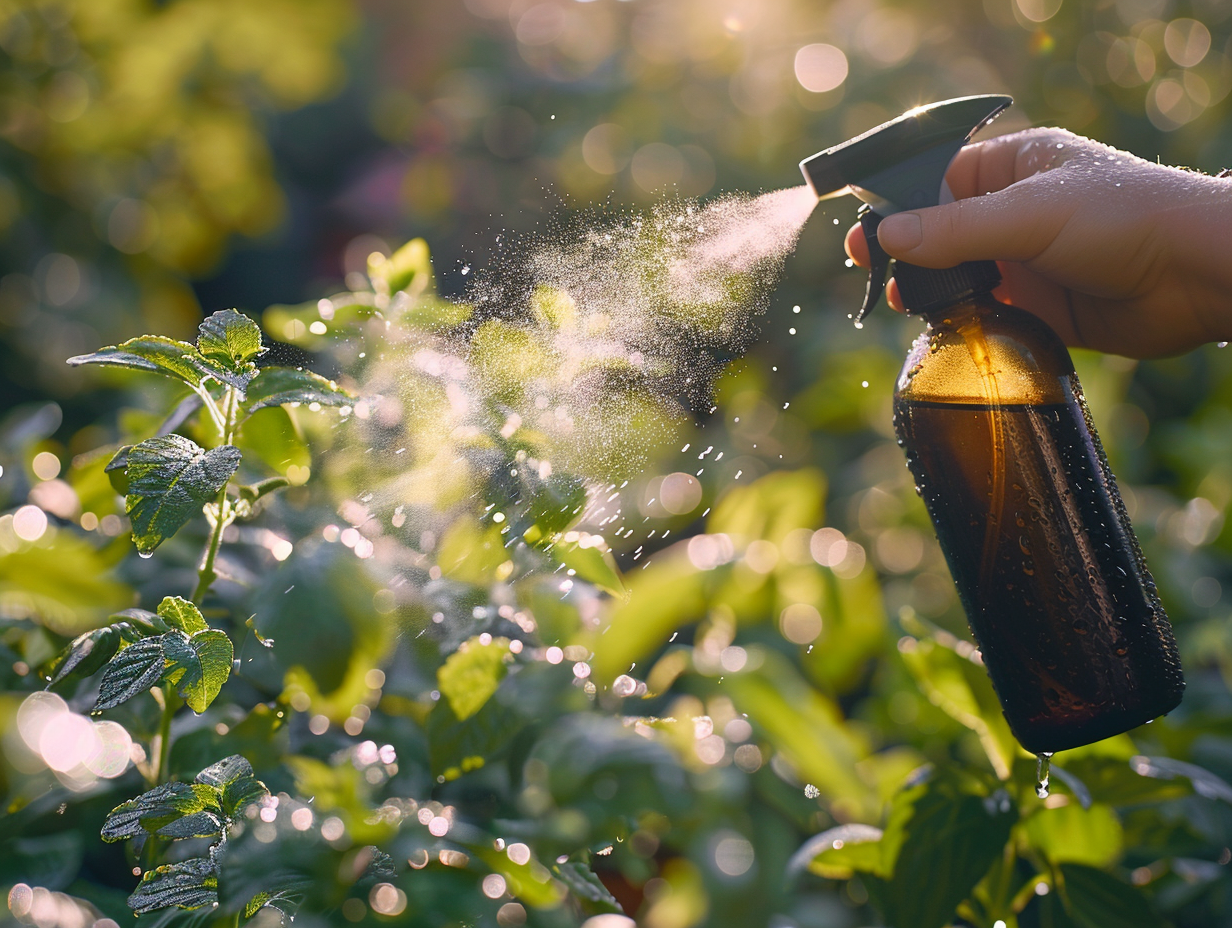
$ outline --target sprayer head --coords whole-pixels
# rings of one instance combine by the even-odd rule
[[[865,202],[860,211],[861,223],[870,253],[870,275],[864,303],[856,319],[861,320],[882,295],[890,259],[877,240],[876,229],[882,218],[900,211],[928,207],[953,200],[944,179],[950,162],[976,131],[986,125],[1012,103],[1012,98],[1004,95],[981,95],[952,99],[913,109],[859,136],[803,160],[800,167],[811,188],[821,199],[851,192]],[[972,269],[972,286],[984,286],[996,267]],[[960,265],[955,280],[963,279],[968,265]]]

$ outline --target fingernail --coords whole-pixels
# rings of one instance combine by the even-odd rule
[[[923,235],[920,217],[913,213],[899,213],[885,218],[878,227],[878,237],[883,247],[888,251],[907,251],[918,247],[922,242]]]

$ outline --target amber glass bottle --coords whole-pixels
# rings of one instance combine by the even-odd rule
[[[1029,752],[1050,753],[1096,741],[1131,729],[1178,706],[1184,685],[1175,642],[1091,419],[1067,350],[1054,333],[1034,316],[977,293],[957,303],[925,314],[929,326],[912,347],[898,380],[894,402],[895,427],[919,491],[929,511],[971,627],[1013,733]]]

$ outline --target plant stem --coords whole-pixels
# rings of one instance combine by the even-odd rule
[[[213,530],[205,551],[198,573],[198,581],[191,600],[199,606],[217,576],[214,566],[227,522],[226,518],[228,505],[227,492],[228,481],[220,490],[216,501],[217,513]],[[225,418],[221,429],[223,445],[230,444],[234,437],[238,399],[237,390],[228,386],[224,401]]]
[[[153,778],[155,786],[164,784],[168,780],[170,747],[171,745],[170,730],[172,718],[182,703],[179,697],[170,685],[163,686],[163,710],[157,735],[158,743],[156,759],[153,771]]]

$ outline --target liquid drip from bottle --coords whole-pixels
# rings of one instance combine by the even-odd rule
[[[1050,765],[1052,754],[1047,752],[1042,752],[1037,755],[1037,773],[1036,794],[1038,798],[1045,799],[1049,796],[1050,788],[1049,776],[1050,772]]]

